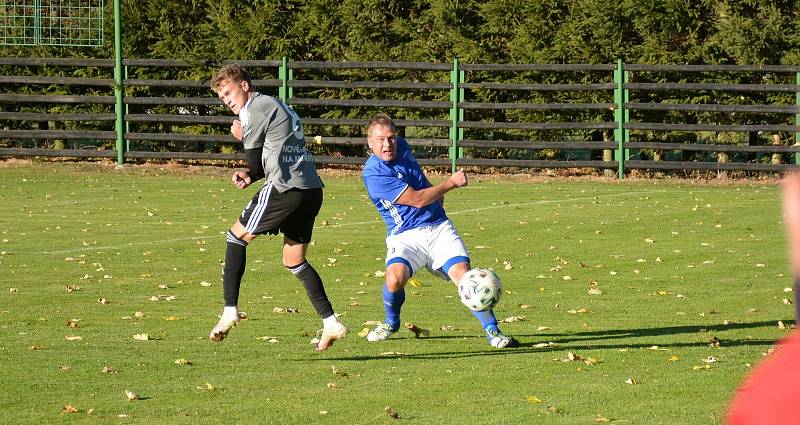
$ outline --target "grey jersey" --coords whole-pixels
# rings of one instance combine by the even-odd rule
[[[315,161],[312,154],[306,149],[304,132],[297,114],[289,107],[273,97],[255,92],[246,106],[246,111],[239,112],[243,128],[243,141],[245,149],[262,148],[262,161],[266,182],[272,182],[278,191],[283,192],[291,188],[310,189],[323,187],[323,183],[317,173]]]

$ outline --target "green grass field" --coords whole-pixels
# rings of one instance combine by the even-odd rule
[[[386,342],[370,343],[359,335],[367,322],[383,319],[381,296],[385,228],[364,193],[359,174],[325,172],[325,200],[308,257],[325,281],[328,294],[352,333],[325,353],[316,353],[310,341],[321,324],[298,282],[280,264],[280,238],[262,237],[250,246],[239,308],[250,315],[220,344],[206,339],[221,307],[221,267],[227,230],[255,189],[240,191],[229,185],[230,169],[138,166],[122,168],[91,163],[0,162],[0,356],[4,371],[0,423],[218,424],[223,423],[280,424],[597,424],[722,424],[725,407],[743,377],[787,331],[794,320],[791,287],[777,185],[773,182],[712,184],[682,181],[567,179],[472,175],[470,186],[447,194],[446,208],[471,250],[473,265],[494,268],[503,279],[505,294],[496,312],[505,332],[522,342],[519,348],[498,351],[488,346],[476,321],[460,303],[452,285],[420,272],[421,287],[408,287],[403,319],[430,330],[430,337],[417,339],[405,329]],[[129,401],[125,391],[138,393],[140,400]],[[297,313],[280,313],[276,309],[299,309]]]

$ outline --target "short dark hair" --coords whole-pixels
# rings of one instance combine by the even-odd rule
[[[369,121],[367,127],[367,136],[369,137],[370,132],[374,127],[379,125],[389,127],[396,135],[397,131],[392,119],[389,115],[385,113],[380,112],[373,115]]]
[[[216,92],[218,87],[225,81],[230,81],[238,83],[246,81],[251,88],[252,86],[252,82],[250,74],[245,68],[238,64],[226,64],[215,74],[210,83],[211,89]]]

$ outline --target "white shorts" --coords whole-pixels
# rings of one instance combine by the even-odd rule
[[[427,268],[432,274],[446,280],[450,280],[447,272],[452,265],[470,261],[465,244],[450,220],[447,220],[439,224],[415,228],[386,238],[387,247],[386,264],[401,263],[408,265],[411,276],[423,267]]]

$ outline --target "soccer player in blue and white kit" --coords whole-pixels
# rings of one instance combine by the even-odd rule
[[[379,112],[370,119],[367,130],[368,142],[371,154],[363,169],[363,180],[370,198],[387,225],[386,281],[382,293],[386,320],[371,330],[367,336],[368,341],[375,342],[385,340],[399,330],[401,308],[405,300],[404,287],[414,273],[426,268],[434,275],[457,284],[465,273],[470,270],[470,260],[464,242],[443,209],[443,197],[448,191],[468,185],[467,176],[461,169],[440,184],[433,185],[428,181],[405,140],[397,136],[396,128],[388,115]],[[516,345],[516,341],[502,333],[492,310],[471,313],[480,321],[491,347],[502,348]]]

